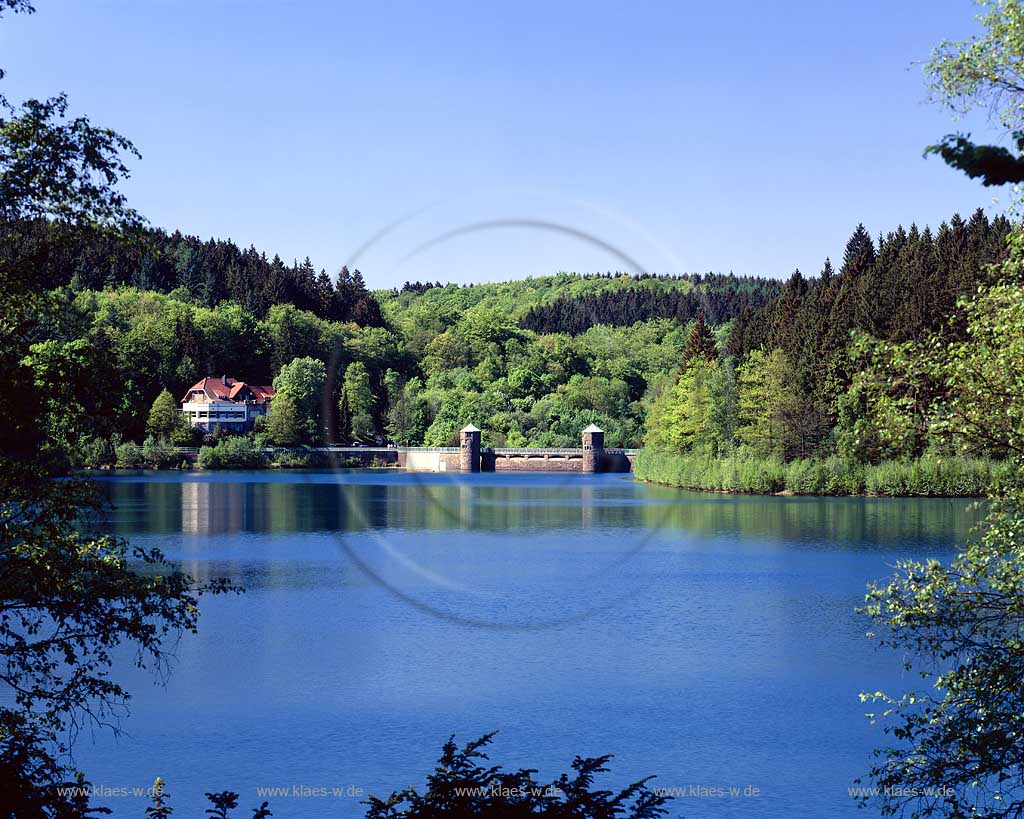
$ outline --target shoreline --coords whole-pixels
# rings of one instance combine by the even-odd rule
[[[900,499],[905,498],[947,500],[977,500],[986,498],[986,494],[922,494],[856,493],[796,492],[788,489],[772,492],[762,492],[733,489],[701,488],[684,486],[641,478],[634,476],[632,477],[638,482],[654,486],[675,489],[679,491],[704,494],[735,495],[753,497],[836,498]]]
[[[768,496],[972,498],[986,497],[992,485],[1018,481],[1018,469],[1012,462],[950,455],[945,456],[925,455],[915,458],[866,464],[837,457],[799,459],[787,462],[775,457],[758,457],[747,452],[719,458],[703,453],[682,454],[646,449],[638,454],[634,468],[637,480],[688,491],[724,494],[748,494]]]
[[[640,477],[632,473],[594,473],[628,475],[638,483],[692,493],[752,497],[797,498],[929,499],[942,500],[980,500],[986,497],[985,493],[973,494],[948,494],[843,492],[799,492],[789,489],[767,492],[748,490],[687,486]],[[161,467],[150,466],[134,467],[116,467],[108,466],[78,469],[73,472],[86,478],[95,473],[106,473],[119,471],[132,472],[195,472],[203,474],[229,473],[236,471],[306,471],[327,473],[340,470],[413,472],[426,475],[439,474],[463,474],[454,472],[428,472],[417,470],[409,470],[396,464],[384,464],[377,466],[358,465],[333,467],[327,466],[300,466],[265,464],[266,465],[224,469],[193,466],[183,468],[179,466]],[[524,472],[470,473],[464,474],[502,474],[506,475],[549,474]]]

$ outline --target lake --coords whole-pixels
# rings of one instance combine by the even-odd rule
[[[754,818],[876,815],[856,808],[846,789],[867,770],[882,730],[868,724],[859,691],[912,687],[894,654],[874,649],[857,608],[868,580],[886,578],[899,557],[948,559],[976,517],[964,500],[767,497],[695,494],[635,482],[629,475],[452,475],[378,471],[109,474],[100,479],[114,505],[108,528],[140,546],[155,546],[197,578],[228,577],[246,589],[245,594],[205,599],[199,634],[180,641],[174,673],[163,687],[142,671],[122,674],[136,696],[119,738],[101,730],[78,740],[74,760],[101,789],[147,787],[158,774],[166,779],[178,815],[202,815],[204,791],[232,789],[241,793],[239,817],[267,798],[278,818],[362,817],[361,798],[420,783],[451,733],[463,742],[498,728],[490,757],[501,765],[538,767],[545,778],[567,771],[575,755],[616,754],[604,784],[619,786],[653,773],[662,788],[723,788],[726,795],[688,795],[674,801],[670,816]],[[115,795],[103,800],[117,817],[142,817],[143,798]],[[259,797],[256,788],[288,788],[288,796]]]

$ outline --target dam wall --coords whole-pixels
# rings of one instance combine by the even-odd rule
[[[480,472],[536,472],[589,474],[605,472],[614,473],[632,472],[636,450],[603,447],[604,433],[593,424],[581,432],[581,448],[485,448],[481,446],[481,431],[470,425],[460,431],[460,447],[320,447],[312,450],[348,463],[356,460],[363,466],[398,466],[412,471],[473,473]]]

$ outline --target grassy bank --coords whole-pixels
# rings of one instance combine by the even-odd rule
[[[958,457],[945,458],[925,457],[912,460],[884,462],[875,466],[853,463],[837,457],[793,461],[787,464],[775,459],[762,459],[746,456],[715,458],[705,455],[680,455],[644,449],[637,456],[633,472],[638,479],[692,490],[768,494],[784,492],[820,495],[863,495],[942,497],[972,497],[984,495],[993,480],[1007,480],[1011,471],[1009,464],[989,460]]]

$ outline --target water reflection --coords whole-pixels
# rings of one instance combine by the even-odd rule
[[[795,816],[861,816],[845,790],[867,767],[879,736],[867,723],[858,691],[906,688],[901,662],[863,638],[868,626],[856,613],[867,581],[886,577],[897,557],[946,557],[976,517],[963,501],[746,497],[687,493],[632,482],[627,476],[415,475],[388,473],[143,473],[103,478],[114,507],[108,525],[138,546],[160,548],[196,578],[229,577],[247,590],[245,595],[204,599],[200,634],[185,636],[171,687],[156,689],[137,679],[132,720],[123,739],[81,749],[83,766],[98,784],[136,784],[167,774],[182,815],[202,815],[205,792],[230,787],[254,802],[257,786],[356,782],[379,794],[421,778],[439,741],[502,729],[501,752],[553,771],[563,769],[570,754],[615,752],[623,764],[621,785],[654,771],[665,786],[694,782],[755,784],[765,795],[757,800],[690,800],[674,807],[691,819],[788,819]],[[357,804],[277,802],[274,815],[321,819],[363,815]],[[480,622],[517,625],[554,622],[556,627],[532,630],[466,628]],[[118,799],[114,819],[141,816],[143,805]],[[389,593],[360,563],[402,594]]]
[[[773,497],[695,494],[637,483],[618,475],[545,482],[534,477],[530,484],[501,478],[461,478],[385,473],[375,477],[350,473],[291,474],[266,478],[260,473],[166,480],[135,476],[104,481],[115,508],[108,524],[118,534],[148,533],[225,534],[231,533],[354,532],[370,529],[508,531],[617,528],[626,531],[679,530],[706,535],[729,535],[808,546],[842,543],[860,546],[909,542],[921,545],[950,545],[951,533],[961,542],[979,516],[964,500]]]

